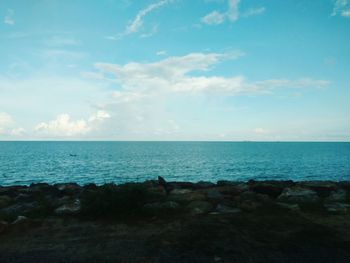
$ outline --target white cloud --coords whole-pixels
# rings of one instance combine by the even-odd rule
[[[240,15],[239,8],[240,0],[228,0],[227,3],[228,6],[226,11],[224,12],[220,12],[216,10],[213,11],[201,18],[201,22],[210,25],[215,25],[222,24],[226,19],[230,21],[230,22],[234,22],[239,19],[240,16],[244,17],[254,16],[255,15],[261,14],[266,11],[265,7],[261,7],[253,8],[249,9],[246,11],[241,15]]]
[[[341,12],[341,16],[346,17],[350,17],[350,8],[349,10],[345,10]]]
[[[136,33],[142,27],[143,23],[143,19],[146,15],[155,10],[171,2],[171,0],[164,0],[157,2],[150,5],[138,12],[138,13],[134,19],[129,23],[125,30],[125,34],[129,34]]]
[[[20,127],[16,127],[16,123],[13,118],[12,116],[7,113],[3,112],[0,112],[0,135],[4,136],[22,136],[25,131],[24,129]]]
[[[227,13],[228,19],[233,22],[237,20],[239,15],[239,9],[238,11],[240,0],[228,0],[228,5],[229,7]]]
[[[264,7],[256,7],[258,8],[253,8],[249,9],[241,15],[244,17],[247,17],[261,14],[265,12],[266,10],[266,8]]]
[[[163,56],[167,54],[167,51],[165,50],[159,50],[161,51],[157,51],[156,54],[158,56]]]
[[[140,35],[141,38],[146,38],[150,37],[154,35],[158,32],[158,25],[154,25],[149,32],[146,32]]]
[[[13,18],[14,14],[14,10],[10,9],[8,9],[6,14],[4,18],[4,23],[8,25],[12,25],[11,26],[15,24],[15,22]]]
[[[336,0],[334,4],[333,11],[331,14],[331,16],[335,16],[339,14],[340,15],[344,17],[350,17],[350,8],[349,1],[347,0]]]
[[[254,133],[259,134],[266,134],[268,131],[266,129],[262,128],[255,128],[254,131]]]
[[[223,23],[225,19],[225,14],[223,14],[217,11],[214,11],[210,13],[203,17],[202,17],[201,21],[206,24],[211,25],[215,25]]]
[[[35,128],[35,130],[39,135],[43,135],[49,137],[68,137],[79,136],[84,135],[92,131],[97,128],[97,124],[111,117],[107,112],[100,110],[86,120],[82,119],[78,120],[71,120],[70,114],[62,114],[52,121],[39,123]]]
[[[7,127],[13,124],[14,122],[11,116],[8,114],[4,112],[0,112],[0,127]]]
[[[152,63],[130,63],[123,65],[102,63],[98,63],[94,66],[103,74],[114,74],[117,82],[121,85],[122,90],[117,92],[115,96],[119,101],[134,101],[147,97],[171,92],[180,93],[199,93],[222,94],[231,95],[247,93],[271,93],[274,89],[286,87],[291,88],[324,87],[329,83],[323,80],[316,80],[309,78],[303,78],[294,80],[284,79],[270,79],[266,80],[249,82],[242,76],[221,77],[223,76],[190,75],[193,72],[210,71],[211,67],[223,60],[232,59],[236,59],[244,54],[239,51],[229,53],[192,53],[184,56],[176,57],[171,57]]]

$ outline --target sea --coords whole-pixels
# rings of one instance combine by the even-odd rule
[[[163,176],[167,181],[208,181],[215,182],[219,180],[246,181],[251,179],[258,180],[292,180],[296,181],[315,180],[330,180],[337,181],[350,180],[350,142],[344,142],[8,142],[2,141],[0,145],[0,185],[27,185],[34,183],[46,182],[50,184],[68,182],[75,182],[82,185],[90,183],[100,184],[111,183],[139,182]]]

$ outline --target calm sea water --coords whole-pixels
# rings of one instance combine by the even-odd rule
[[[170,181],[195,181],[240,180],[245,181],[251,179],[263,180],[267,179],[318,180],[350,180],[350,143],[334,143],[244,142],[0,142],[0,185],[27,184],[38,182],[56,183],[61,182],[76,182],[83,184],[93,182],[99,184],[110,182],[118,183],[132,181],[143,181],[147,179],[153,179],[160,175]]]

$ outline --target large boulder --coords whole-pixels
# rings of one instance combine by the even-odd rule
[[[278,197],[278,201],[280,202],[295,203],[314,203],[319,201],[319,197],[316,191],[310,189],[298,187],[294,187],[292,188],[288,188],[284,189],[280,196]]]
[[[331,192],[336,190],[337,189],[337,185],[335,182],[329,181],[304,181],[306,182],[301,182],[297,184],[302,188],[305,188],[310,189],[314,191],[321,197],[328,197]]]
[[[204,194],[197,191],[193,191],[188,189],[173,189],[175,190],[171,191],[168,197],[168,200],[180,203],[188,203],[192,201],[201,200],[205,200],[205,196]]]
[[[30,203],[17,203],[2,209],[0,209],[0,215],[10,218],[15,218],[20,215],[26,215],[31,213],[39,208],[39,206],[38,202],[32,202]]]
[[[349,210],[350,212],[350,205],[345,203],[328,203],[326,204],[325,205],[325,209],[330,213],[339,214],[343,214],[348,212]]]
[[[289,187],[293,185],[293,182],[291,181],[283,181],[279,182],[275,181],[270,181],[272,182],[257,182],[253,184],[250,185],[250,190],[260,194],[264,194],[267,195],[272,198],[277,198],[283,191],[286,187]]]
[[[210,202],[204,201],[191,201],[187,206],[188,211],[192,214],[202,214],[210,212],[213,208],[213,206]]]
[[[326,201],[330,202],[334,202],[345,201],[347,198],[347,192],[343,189],[338,189],[336,190],[331,192],[329,196],[326,199]]]
[[[78,214],[81,210],[81,205],[79,200],[75,200],[75,202],[67,204],[65,204],[59,207],[54,211],[56,215],[74,215]]]
[[[8,197],[10,196],[5,195],[4,196],[0,196],[0,209],[4,208],[10,205],[12,201],[12,198]]]

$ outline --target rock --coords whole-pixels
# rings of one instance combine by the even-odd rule
[[[11,223],[14,224],[20,224],[26,222],[28,218],[24,216],[18,216],[16,220],[13,222]]]
[[[327,211],[331,213],[339,214],[343,214],[348,212],[349,210],[350,212],[350,205],[345,203],[329,203],[324,205]]]
[[[213,209],[213,205],[210,203],[206,201],[193,201],[188,204],[187,208],[190,212],[192,214],[202,214],[207,213],[211,210]]]
[[[280,184],[276,183],[272,183],[260,182],[262,183],[257,183],[251,186],[250,188],[253,192],[267,195],[272,198],[276,198],[281,194],[285,187],[286,186],[282,183]]]
[[[337,186],[335,182],[329,181],[308,181],[304,182],[299,182],[301,183],[297,184],[303,188],[307,188],[315,191],[321,197],[327,197],[333,191],[337,189]]]
[[[0,196],[0,209],[8,206],[11,204],[12,200],[9,196],[5,195],[4,196]]]
[[[61,184],[56,184],[55,186],[59,191],[63,192],[64,195],[74,195],[78,194],[82,191],[82,187],[76,183],[63,183]]]
[[[192,191],[195,187],[194,183],[190,182],[168,182],[167,184],[170,189],[192,189]]]
[[[165,202],[157,202],[146,204],[143,206],[144,210],[152,212],[162,212],[171,210],[175,210],[179,208],[181,206],[177,203],[172,201],[167,201]]]
[[[10,217],[16,217],[19,215],[25,215],[38,208],[39,206],[38,202],[32,202],[30,203],[17,203],[10,206],[2,209],[0,210],[0,214]]]
[[[15,197],[18,193],[20,191],[27,188],[26,186],[9,186],[7,187],[0,187],[0,196],[4,196],[5,195],[11,197]]]
[[[319,197],[317,193],[313,190],[299,187],[295,187],[293,188],[286,188],[278,198],[279,203],[280,202],[295,203],[314,203],[319,201]]]
[[[28,194],[25,194],[21,193],[15,198],[15,202],[34,202],[35,200],[36,199],[32,196]]]
[[[240,213],[241,211],[241,209],[239,208],[232,207],[222,204],[218,204],[215,210],[216,211],[219,213],[225,214],[234,213]]]
[[[347,198],[347,192],[345,190],[341,189],[337,189],[336,191],[332,191],[328,197],[326,199],[327,202],[341,201],[345,201]]]
[[[221,193],[221,192],[216,189],[211,189],[207,191],[206,195],[209,200],[220,200],[224,199],[224,195],[222,194]]]
[[[8,226],[8,223],[5,221],[0,221],[0,234],[6,230]]]
[[[171,191],[171,194],[178,195],[193,193],[193,191],[188,189],[175,189]]]
[[[251,212],[255,210],[259,207],[259,204],[253,201],[249,200],[246,200],[241,203],[240,203],[239,207],[243,210],[246,211]]]
[[[81,210],[81,205],[79,200],[77,200],[73,203],[67,204],[65,204],[61,206],[56,209],[55,210],[55,214],[60,215],[74,215],[78,214]]]
[[[300,206],[298,204],[294,204],[282,203],[277,202],[276,205],[281,206],[279,207],[285,208],[291,211],[300,211]]]
[[[170,201],[174,201],[180,203],[186,203],[197,200],[205,200],[205,195],[202,193],[201,193],[194,191],[190,191],[189,189],[189,192],[187,191],[180,193],[175,189],[169,194],[168,199]],[[184,190],[186,189],[181,189]],[[179,188],[178,190],[180,190]]]
[[[210,188],[215,186],[215,184],[211,182],[200,181],[200,182],[194,184],[195,188],[197,189],[201,189]]]

